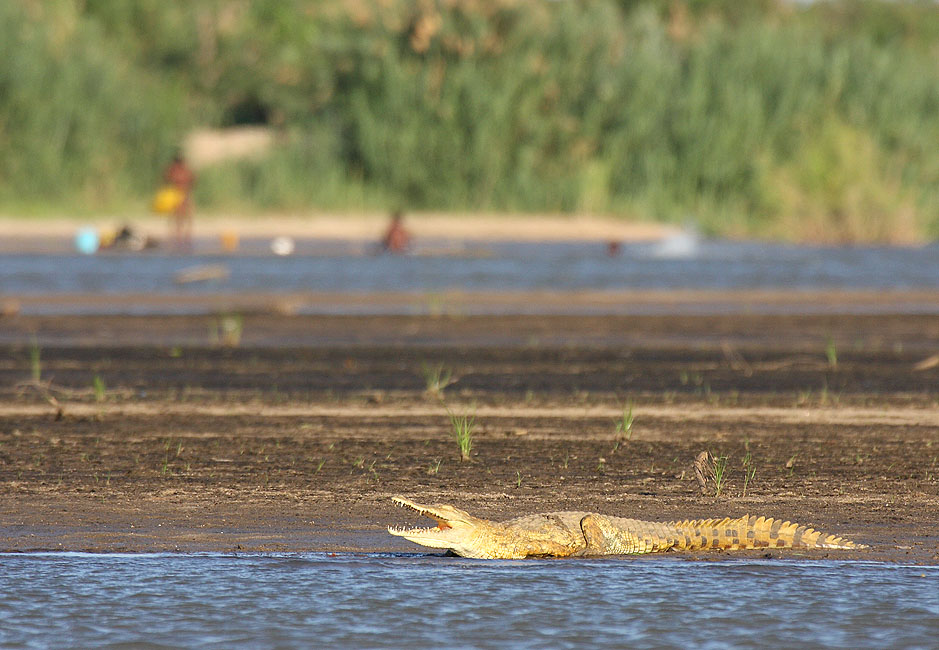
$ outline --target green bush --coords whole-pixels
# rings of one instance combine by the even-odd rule
[[[490,0],[463,2],[335,0],[207,0],[197,3],[12,0],[0,6],[0,205],[6,213],[32,203],[88,210],[148,197],[169,155],[189,127],[262,123],[277,132],[275,148],[263,159],[223,163],[201,170],[196,199],[202,210],[341,209],[381,208],[530,211],[586,211],[677,222],[694,221],[707,231],[728,234],[845,240],[912,239],[939,235],[939,68],[939,11],[929,2],[844,1],[803,4],[762,0],[744,5],[728,0],[562,2]]]
[[[83,19],[73,2],[59,1],[28,3],[15,1],[0,3],[0,173],[0,197],[7,210],[51,203],[98,210],[152,185],[159,161],[169,156],[184,123],[182,93],[170,83],[147,76],[121,58],[95,22]]]

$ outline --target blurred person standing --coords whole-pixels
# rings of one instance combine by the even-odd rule
[[[395,211],[391,217],[391,221],[381,241],[381,251],[399,254],[407,252],[411,242],[411,237],[409,232],[404,228],[403,221],[403,216],[401,211]]]
[[[195,174],[189,167],[181,153],[177,153],[164,173],[163,180],[170,186],[176,189],[181,194],[181,199],[172,211],[173,225],[173,238],[176,248],[190,250],[192,246],[192,209],[191,192],[195,182]]]

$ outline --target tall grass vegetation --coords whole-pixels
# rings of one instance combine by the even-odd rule
[[[582,212],[696,224],[708,233],[836,241],[903,241],[939,236],[939,12],[934,3],[848,0],[807,4],[769,0],[741,4],[724,0],[596,0],[592,2],[395,0],[206,0],[196,3],[168,3],[157,0],[8,0],[0,8],[0,213],[143,209],[167,159],[191,129],[252,124],[271,129],[276,144],[262,156],[219,162],[201,169],[196,198],[200,210],[411,209]]]

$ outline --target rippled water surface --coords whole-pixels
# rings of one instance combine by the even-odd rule
[[[624,245],[617,256],[608,256],[602,243],[509,243],[427,245],[408,256],[372,255],[365,247],[309,242],[301,245],[292,257],[276,257],[258,245],[237,255],[180,256],[158,252],[100,254],[96,256],[0,253],[0,293],[162,292],[267,291],[362,291],[468,289],[474,290],[691,289],[778,288],[856,288],[883,289],[939,288],[939,247],[812,247],[750,242],[732,242],[674,238],[661,243]],[[195,265],[223,265],[230,272],[227,278],[178,286],[174,282],[177,273]]]
[[[173,555],[103,555],[67,554],[0,554],[0,648],[252,648],[305,647],[422,648],[461,647],[496,648],[739,647],[936,648],[939,643],[939,567],[918,567],[859,562],[754,560],[689,561],[671,558],[537,561],[481,561],[430,555],[307,554],[283,556]]]

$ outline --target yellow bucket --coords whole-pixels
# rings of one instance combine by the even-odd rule
[[[172,186],[167,186],[160,189],[155,195],[152,206],[154,211],[158,213],[165,214],[173,212],[181,205],[185,198],[184,193],[177,188]]]

